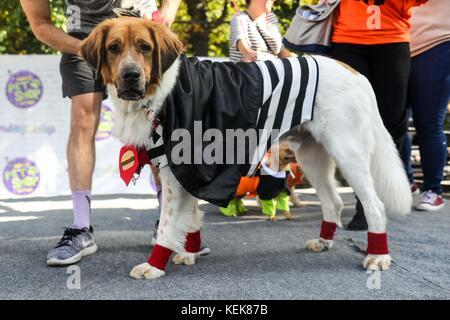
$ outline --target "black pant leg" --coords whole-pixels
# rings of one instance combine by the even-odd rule
[[[331,47],[331,57],[347,64],[354,69],[365,76],[370,79],[369,53],[367,46],[350,44],[349,44],[333,43]]]
[[[401,150],[403,140],[407,130],[407,121],[406,100],[411,61],[410,56],[409,43],[394,43],[390,44],[384,44],[371,46],[370,57],[370,80],[376,95],[379,110],[385,126],[393,138],[399,150]]]

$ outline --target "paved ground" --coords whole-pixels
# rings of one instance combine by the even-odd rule
[[[80,264],[81,290],[69,290],[66,285],[69,275],[66,268],[48,268],[45,264],[46,251],[61,237],[62,227],[72,222],[69,198],[35,199],[24,201],[0,201],[0,299],[208,299],[450,299],[450,205],[444,212],[429,214],[414,212],[406,218],[392,217],[389,224],[390,246],[395,263],[390,271],[373,275],[367,274],[361,267],[366,234],[339,230],[332,251],[317,254],[306,252],[303,246],[305,241],[318,235],[321,217],[317,197],[313,194],[302,194],[306,207],[294,210],[295,220],[289,221],[267,222],[258,213],[258,208],[253,207],[250,213],[237,219],[223,218],[214,206],[203,204],[200,208],[207,212],[203,238],[213,251],[196,265],[191,267],[170,265],[166,277],[153,281],[136,281],[127,276],[133,266],[146,260],[149,252],[150,231],[157,217],[156,200],[141,196],[96,197],[93,219],[99,250],[95,256],[87,257]],[[350,194],[342,194],[346,205],[343,222],[348,222],[353,212],[354,197]],[[367,284],[369,278],[370,287],[377,287],[378,281],[381,289],[369,290]]]

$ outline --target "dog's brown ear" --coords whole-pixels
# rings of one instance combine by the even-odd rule
[[[181,54],[185,52],[184,46],[174,33],[169,30],[166,26],[148,21],[147,25],[153,41],[154,45],[152,60],[150,83],[159,84],[162,74],[170,68],[170,67]]]
[[[81,54],[84,59],[95,69],[97,79],[101,79],[106,80],[108,79],[104,79],[107,69],[104,73],[102,69],[106,58],[106,52],[105,43],[107,34],[111,27],[112,23],[110,20],[106,20],[93,29],[89,36],[83,40],[81,47]]]

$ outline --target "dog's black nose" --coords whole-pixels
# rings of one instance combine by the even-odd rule
[[[141,75],[139,71],[135,69],[129,69],[125,71],[124,71],[122,75],[123,80],[127,82],[131,82],[133,83],[139,81]]]

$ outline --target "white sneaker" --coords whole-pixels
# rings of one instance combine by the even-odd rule
[[[430,191],[423,192],[421,195],[421,199],[420,203],[416,208],[417,210],[424,211],[435,211],[443,208],[444,206],[444,201],[441,195],[439,195],[429,190]]]

